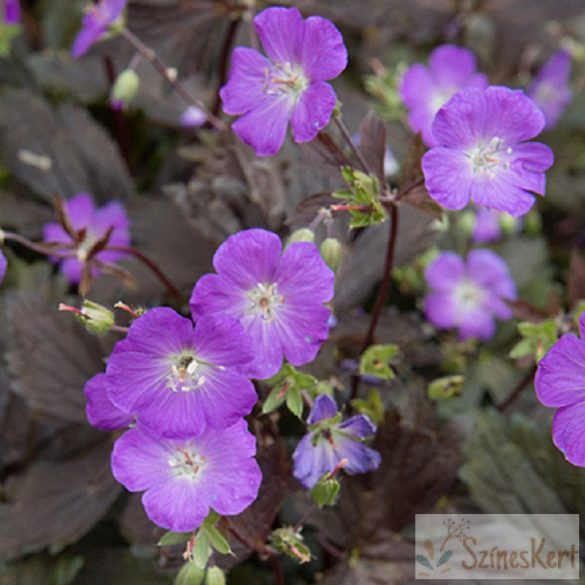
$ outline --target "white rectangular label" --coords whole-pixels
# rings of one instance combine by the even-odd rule
[[[416,579],[579,579],[579,516],[566,514],[492,514],[416,514],[416,538],[415,571]]]

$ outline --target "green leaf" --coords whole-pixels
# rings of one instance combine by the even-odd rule
[[[175,579],[175,585],[202,585],[206,569],[198,567],[194,561],[190,561],[182,566]]]
[[[518,330],[522,338],[513,348],[509,354],[512,359],[518,359],[533,355],[537,364],[558,339],[557,327],[555,320],[546,320],[538,323],[528,322],[521,322],[518,326]]]
[[[319,480],[319,482],[311,489],[311,495],[313,499],[320,507],[331,506],[335,504],[340,491],[340,484],[338,480],[334,478],[327,479],[328,473]]]
[[[200,530],[197,535],[193,549],[193,561],[198,568],[205,569],[211,553],[210,541],[206,530]]]
[[[264,402],[262,410],[264,414],[270,413],[280,407],[285,402],[290,411],[296,416],[301,418],[303,408],[302,391],[313,393],[318,384],[318,380],[314,377],[308,374],[299,371],[290,364],[285,364],[277,374],[266,382],[273,387]]]
[[[383,402],[380,393],[377,389],[371,388],[368,392],[366,398],[360,398],[352,400],[351,404],[355,411],[361,414],[367,415],[375,424],[381,424],[384,419],[384,413],[385,411]]]
[[[297,418],[301,419],[303,411],[303,400],[301,392],[297,387],[293,387],[289,391],[286,396],[286,403],[288,408]]]
[[[179,544],[186,542],[193,536],[193,532],[188,532],[182,533],[170,531],[164,534],[158,543],[158,546],[169,546]]]
[[[436,401],[445,400],[449,400],[460,396],[463,390],[464,377],[460,375],[453,375],[450,376],[439,378],[430,383],[427,390],[427,394],[430,399]]]
[[[359,371],[361,375],[367,375],[374,376],[381,379],[389,380],[394,379],[395,375],[390,365],[390,361],[399,354],[399,347],[393,344],[386,345],[373,345],[368,348],[361,357]]]
[[[214,526],[208,525],[204,525],[201,530],[203,530],[212,548],[221,554],[231,554],[231,548],[229,543],[225,536]]]
[[[353,228],[364,227],[384,222],[386,218],[383,206],[380,202],[380,185],[377,177],[375,177],[347,166],[342,168],[341,172],[343,177],[349,186],[349,190],[344,190],[338,191],[332,194],[334,198],[341,199],[349,206],[367,207],[367,209],[363,210],[349,210],[351,218],[350,225]]]

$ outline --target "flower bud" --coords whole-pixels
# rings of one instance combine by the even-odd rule
[[[340,482],[335,478],[328,477],[331,474],[327,474],[321,478],[317,484],[311,489],[311,495],[314,501],[321,507],[334,505],[337,499],[340,489]]]
[[[73,312],[75,316],[84,327],[91,333],[100,336],[104,335],[111,331],[115,323],[114,315],[112,311],[99,304],[89,300],[84,300],[81,310],[62,304],[59,306],[59,310]]]
[[[136,72],[132,69],[126,69],[119,74],[112,88],[110,100],[111,105],[116,109],[122,109],[129,105],[135,98],[138,92],[140,85],[140,80]]]
[[[471,211],[466,211],[459,214],[458,222],[459,228],[464,235],[469,236],[473,233],[476,223],[476,218],[475,214]]]
[[[541,233],[542,229],[542,217],[538,211],[533,211],[526,215],[524,219],[525,232],[530,235],[537,235]]]
[[[174,585],[201,585],[203,581],[205,570],[200,568],[192,561],[189,561],[183,565],[175,578]]]
[[[206,575],[205,580],[205,585],[226,585],[226,579],[224,573],[219,567],[215,566],[209,568]]]
[[[507,235],[512,235],[517,232],[518,226],[518,219],[506,213],[502,213],[500,216],[499,221],[502,232]]]
[[[302,228],[294,231],[289,237],[286,246],[288,246],[293,243],[304,242],[308,242],[312,243],[315,239],[315,235],[313,231],[308,228]]]
[[[341,264],[342,258],[342,244],[335,238],[327,238],[322,243],[320,249],[321,255],[330,268],[334,271],[338,270]]]
[[[293,528],[287,526],[273,531],[270,538],[271,542],[276,549],[282,553],[292,558],[301,564],[310,562],[312,556],[309,548],[304,543],[302,534]]]

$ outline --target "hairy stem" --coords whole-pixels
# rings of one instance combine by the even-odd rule
[[[169,293],[179,300],[182,298],[180,293],[170,280],[154,261],[145,254],[135,248],[120,246],[108,246],[106,250],[119,252],[133,256],[149,268],[167,289]]]
[[[215,117],[219,114],[221,105],[220,91],[227,81],[228,69],[230,54],[233,43],[240,23],[240,19],[233,19],[230,22],[224,38],[219,64],[219,80],[214,104],[212,109],[212,113]]]
[[[222,131],[226,129],[226,124],[218,118],[199,100],[193,98],[178,79],[176,73],[167,66],[156,54],[152,49],[145,44],[133,33],[125,27],[120,34],[146,59],[148,60],[155,69],[165,80],[182,98],[188,105],[197,107],[205,111],[208,121],[218,130]]]
[[[340,116],[334,115],[334,121],[341,133],[344,139],[358,160],[364,171],[369,174],[373,174],[370,168],[361,151],[355,144],[348,130]]]
[[[505,399],[499,404],[496,407],[498,411],[503,412],[507,411],[512,405],[519,397],[524,389],[530,382],[533,378],[536,373],[536,365],[533,365],[526,373],[525,375],[512,390],[506,399]]]

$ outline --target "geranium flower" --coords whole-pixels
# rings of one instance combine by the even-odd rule
[[[0,283],[2,283],[5,277],[7,269],[7,259],[3,252],[0,249]]]
[[[425,274],[426,280],[431,290],[425,299],[425,310],[428,320],[437,327],[442,329],[457,328],[461,339],[476,338],[486,341],[495,334],[495,318],[508,319],[513,315],[505,301],[516,300],[516,288],[504,260],[491,251],[479,249],[470,252],[466,261],[456,253],[450,252],[441,253],[427,268]]]
[[[579,322],[580,337],[572,334],[565,334],[553,345],[539,363],[535,379],[535,389],[538,398],[543,405],[558,409],[553,417],[552,435],[554,444],[562,451],[568,461],[577,466],[585,467],[585,315],[581,315]]]
[[[190,302],[192,312],[195,319],[206,315],[225,312],[238,320],[252,337],[254,359],[245,370],[251,377],[263,379],[278,373],[284,357],[293,365],[299,366],[313,361],[328,335],[330,310],[323,305],[332,299],[334,291],[334,274],[321,257],[318,249],[313,243],[299,242],[289,245],[283,254],[281,240],[276,234],[260,229],[250,229],[231,236],[216,251],[212,262],[217,273],[203,276],[196,284]]]
[[[297,8],[272,7],[261,12],[254,19],[255,27],[267,57],[255,50],[241,47],[234,50],[228,82],[220,92],[226,114],[242,116],[232,126],[235,133],[242,141],[253,147],[259,157],[275,155],[283,145],[289,121],[295,142],[301,143],[311,141],[329,122],[337,101],[336,95],[331,85],[325,82],[339,76],[347,64],[347,51],[340,32],[329,20],[316,16],[303,19]]]
[[[536,104],[521,91],[495,86],[482,90],[469,90],[457,93],[437,114],[433,123],[433,132],[438,144],[423,155],[422,164],[426,186],[431,197],[446,209],[457,210],[462,209],[471,201],[478,205],[507,212],[514,216],[525,215],[534,204],[535,198],[533,194],[545,195],[545,171],[552,166],[554,157],[550,147],[536,142],[524,142],[538,135],[544,127],[544,116]]]
[[[96,428],[105,431],[113,431],[127,427],[134,421],[134,417],[116,407],[109,397],[110,383],[106,374],[101,373],[92,377],[86,384],[84,388],[84,393],[87,399],[86,410],[86,415],[89,423]]]
[[[451,45],[443,45],[430,52],[428,68],[421,64],[415,64],[409,67],[402,79],[399,90],[400,95],[408,111],[408,119],[411,129],[416,133],[420,132],[427,146],[435,146],[437,142],[433,135],[432,128],[432,123],[437,112],[454,94],[461,90],[474,88],[483,90],[488,84],[487,77],[481,73],[477,73],[475,56],[467,49]]]
[[[527,93],[536,103],[544,114],[546,122],[545,127],[548,129],[553,128],[572,99],[572,92],[570,87],[571,65],[571,57],[566,51],[560,50],[555,53],[541,68],[528,88]]]
[[[127,0],[99,0],[96,5],[92,3],[88,5],[83,19],[81,31],[78,34],[72,47],[72,53],[73,57],[78,58],[84,55],[89,49],[94,44],[105,36],[108,32],[110,28],[121,16],[126,6]]]
[[[110,382],[109,398],[121,411],[135,414],[140,424],[159,436],[175,438],[200,435],[208,429],[226,428],[251,411],[257,399],[253,384],[238,371],[254,357],[252,341],[237,321],[228,315],[206,315],[201,317],[194,326],[192,320],[182,317],[170,308],[152,308],[133,322],[125,339],[117,343],[107,363],[107,375]]]
[[[315,401],[307,421],[310,426],[310,432],[304,436],[298,444],[293,455],[294,475],[305,487],[312,488],[324,474],[332,472],[343,461],[343,470],[350,474],[366,473],[377,469],[381,461],[380,453],[363,444],[363,440],[373,436],[377,428],[366,415],[353,416],[342,423],[335,401],[327,395],[319,395]]]
[[[79,194],[66,202],[64,209],[71,227],[75,233],[67,233],[62,225],[55,223],[46,224],[43,229],[44,238],[45,242],[53,244],[60,243],[64,244],[63,249],[59,250],[59,255],[51,258],[54,263],[60,264],[61,271],[72,284],[79,284],[86,263],[91,260],[90,271],[93,278],[102,272],[96,262],[114,264],[125,256],[123,252],[104,250],[93,253],[94,246],[104,239],[111,227],[112,229],[108,242],[110,246],[126,247],[130,244],[129,222],[123,206],[116,202],[110,203],[101,208],[96,208],[92,195],[86,194]]]
[[[3,0],[0,5],[3,5],[4,13],[4,20],[6,24],[18,24],[21,20],[21,13],[20,0]]]
[[[212,510],[222,515],[235,515],[241,513],[256,499],[262,479],[260,468],[254,458],[256,451],[255,437],[249,433],[244,420],[240,420],[230,427],[222,430],[209,431],[199,437],[176,440],[156,438],[139,426],[127,432],[115,442],[112,457],[113,476],[131,492],[145,492],[142,499],[147,516],[158,526],[178,532],[189,532],[198,528]]]

